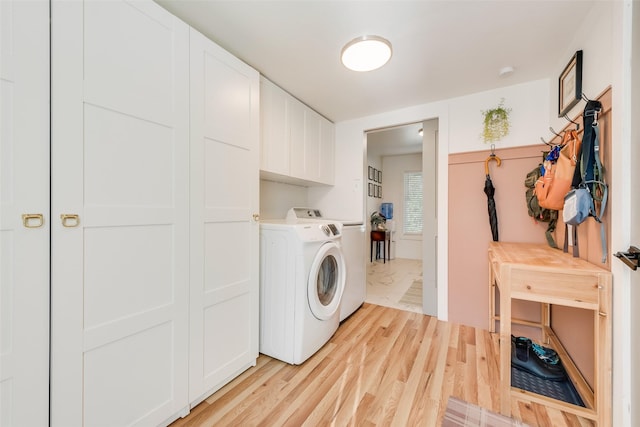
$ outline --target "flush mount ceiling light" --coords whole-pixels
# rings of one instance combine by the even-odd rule
[[[355,39],[346,44],[342,50],[341,55],[342,63],[348,68],[354,71],[364,72],[374,70],[381,67],[388,62],[391,57],[392,53],[391,45],[389,41],[379,36],[371,35],[373,36],[362,36]]]

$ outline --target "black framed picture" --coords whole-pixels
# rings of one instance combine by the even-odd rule
[[[374,168],[373,171],[373,178],[372,178],[374,182],[377,182],[378,170]]]
[[[383,171],[379,170],[377,172],[377,181],[378,183],[382,183],[382,172]]]
[[[583,60],[582,55],[582,50],[578,50],[573,56],[560,75],[559,80],[558,117],[562,117],[570,111],[572,107],[576,105],[580,100],[582,96],[582,64]]]
[[[374,173],[375,169],[373,167],[369,166],[368,169],[368,179],[370,180],[374,180]]]
[[[375,197],[375,186],[373,183],[369,183],[368,186],[368,196],[371,197]]]

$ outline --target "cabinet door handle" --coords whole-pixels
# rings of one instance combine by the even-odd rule
[[[38,228],[43,226],[44,222],[44,218],[43,214],[22,214],[22,218],[23,224],[25,228]]]
[[[260,215],[256,213],[254,213],[253,216],[253,220],[257,222],[258,220],[259,222],[260,216]]]
[[[62,214],[60,215],[62,226],[67,228],[76,227],[79,225],[79,216],[76,214]]]

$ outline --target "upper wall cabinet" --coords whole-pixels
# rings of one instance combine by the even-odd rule
[[[261,139],[261,170],[270,172],[276,174],[285,175],[289,175],[290,152],[289,148],[290,132],[288,121],[288,110],[291,105],[291,97],[268,80],[260,78],[260,98],[261,128],[262,132]]]
[[[319,177],[321,182],[333,185],[334,181],[335,163],[334,159],[335,147],[335,125],[331,122],[321,117],[320,126],[320,137],[319,154],[318,158],[319,162]]]
[[[334,124],[281,89],[265,78],[261,76],[261,126],[262,130],[261,147],[261,174],[262,178],[307,185],[323,184],[332,185],[334,181]]]

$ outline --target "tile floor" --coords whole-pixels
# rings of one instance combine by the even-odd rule
[[[366,302],[383,306],[401,309],[407,311],[422,313],[422,307],[420,306],[402,303],[400,301],[406,291],[412,284],[416,280],[422,280],[422,260],[417,260],[396,258],[385,263],[381,260],[377,260],[367,265],[367,281]]]

